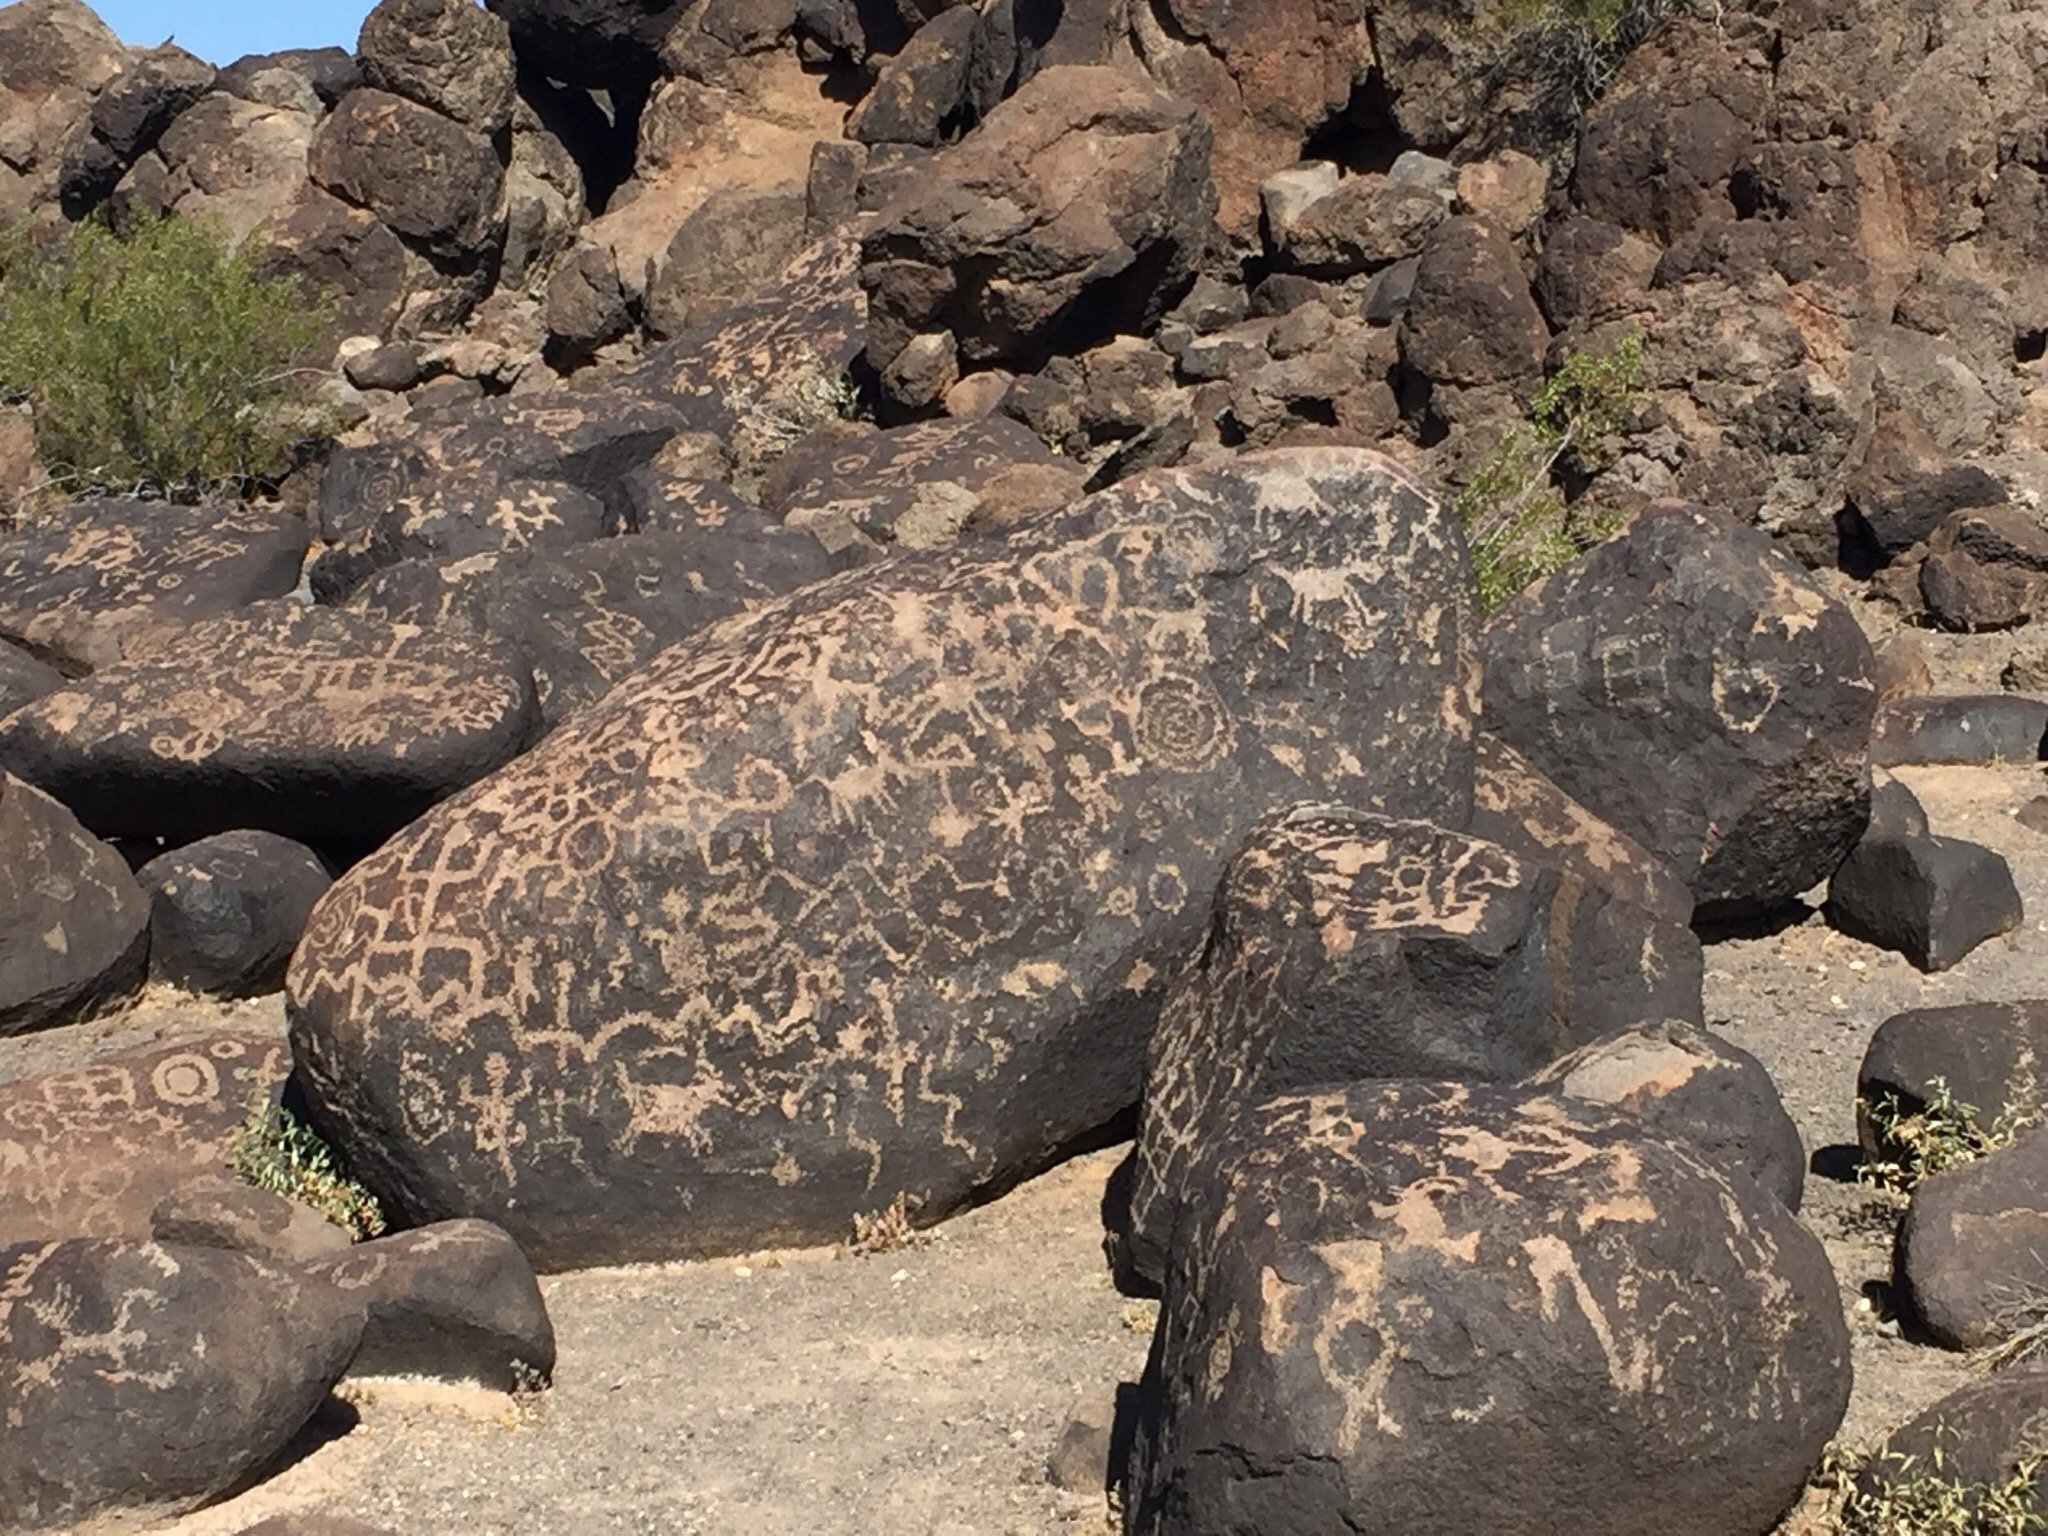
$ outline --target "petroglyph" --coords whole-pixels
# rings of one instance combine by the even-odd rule
[[[485,1214],[509,1228],[543,1268],[840,1237],[852,1215],[906,1194],[927,1220],[1032,1167],[1136,1099],[1142,1037],[1226,857],[1257,815],[1314,791],[1457,822],[1468,813],[1474,677],[1466,608],[1451,606],[1430,634],[1353,618],[1463,589],[1464,550],[1444,514],[1377,455],[1347,450],[1253,456],[1227,469],[1146,477],[985,542],[911,555],[813,587],[677,644],[522,760],[424,819],[340,881],[315,914],[290,979],[295,1049],[321,1123],[406,1215]],[[1283,571],[1344,570],[1325,596],[1301,598]]]

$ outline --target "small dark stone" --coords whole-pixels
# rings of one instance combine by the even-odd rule
[[[422,378],[422,364],[419,348],[411,342],[391,342],[351,358],[344,364],[344,371],[350,382],[360,389],[394,392],[410,388]]]
[[[2019,824],[2039,833],[2048,835],[2048,795],[2040,795],[2032,798],[2017,811],[2015,818]]]
[[[1882,706],[1877,713],[1871,744],[1871,759],[1876,765],[2030,763],[2041,760],[2044,735],[2048,735],[2048,702],[2002,694],[1974,696],[1930,696],[1900,699]]]
[[[1955,965],[1983,942],[2018,928],[2023,916],[2020,898],[2005,859],[1985,847],[1961,839],[1909,835],[1867,837],[1833,876],[1825,909],[1829,921],[1840,931],[1902,954],[1923,971],[1940,971]]]
[[[150,979],[190,991],[230,997],[252,996],[277,989],[311,910],[332,880],[318,856],[301,844],[265,831],[234,831],[206,838],[154,859],[137,872],[137,880],[152,903]]]
[[[350,1374],[423,1376],[507,1390],[543,1383],[552,1375],[556,1354],[552,1327],[534,1273],[513,1239],[486,1221],[455,1219],[364,1243],[306,1265],[306,1273],[326,1280],[367,1310],[367,1323]]]
[[[1078,1494],[1101,1495],[1110,1487],[1116,1424],[1116,1401],[1112,1395],[1087,1395],[1076,1404],[1046,1461],[1048,1480],[1058,1488]]]

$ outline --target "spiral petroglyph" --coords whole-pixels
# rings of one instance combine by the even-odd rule
[[[315,915],[289,982],[295,1047],[319,1122],[403,1211],[423,1217],[478,1213],[504,1224],[547,1267],[839,1236],[854,1213],[907,1194],[929,1220],[1035,1165],[1136,1099],[1143,1032],[1226,855],[1259,812],[1335,786],[1367,805],[1460,819],[1468,812],[1473,671],[1468,613],[1453,605],[1432,625],[1351,629],[1344,619],[1460,592],[1464,550],[1439,509],[1377,455],[1321,450],[1254,457],[1228,469],[1146,477],[988,542],[912,555],[815,586],[677,644],[522,760],[420,822],[343,879]],[[1182,678],[1175,704],[1142,728],[1146,685]],[[1300,572],[1340,573],[1304,600]]]

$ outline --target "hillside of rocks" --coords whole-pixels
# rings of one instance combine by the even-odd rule
[[[362,1536],[398,1530],[1433,1536],[2013,1536],[2048,1526],[2048,718],[2047,5],[1519,0],[982,0],[381,0],[354,46],[213,63],[124,44],[79,0],[0,7],[0,223],[43,251],[80,226],[201,220],[320,318],[290,467],[197,494],[52,477],[32,390],[0,382],[0,1531]]]

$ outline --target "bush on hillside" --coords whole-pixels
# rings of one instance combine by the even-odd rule
[[[245,253],[231,250],[224,232],[203,221],[166,218],[117,234],[100,219],[87,220],[45,244],[19,229],[0,238],[0,394],[30,400],[42,460],[53,481],[68,491],[113,489],[185,499],[271,480],[288,467],[292,442],[306,435],[312,418],[301,408],[314,349],[329,324],[329,313],[294,281],[259,278]]]
[[[1567,146],[1583,113],[1605,93],[1629,54],[1683,7],[1684,0],[1515,0],[1498,16],[1503,42],[1495,69],[1496,83],[1510,78],[1524,83],[1533,96],[1527,125],[1538,147],[1555,151]]]

